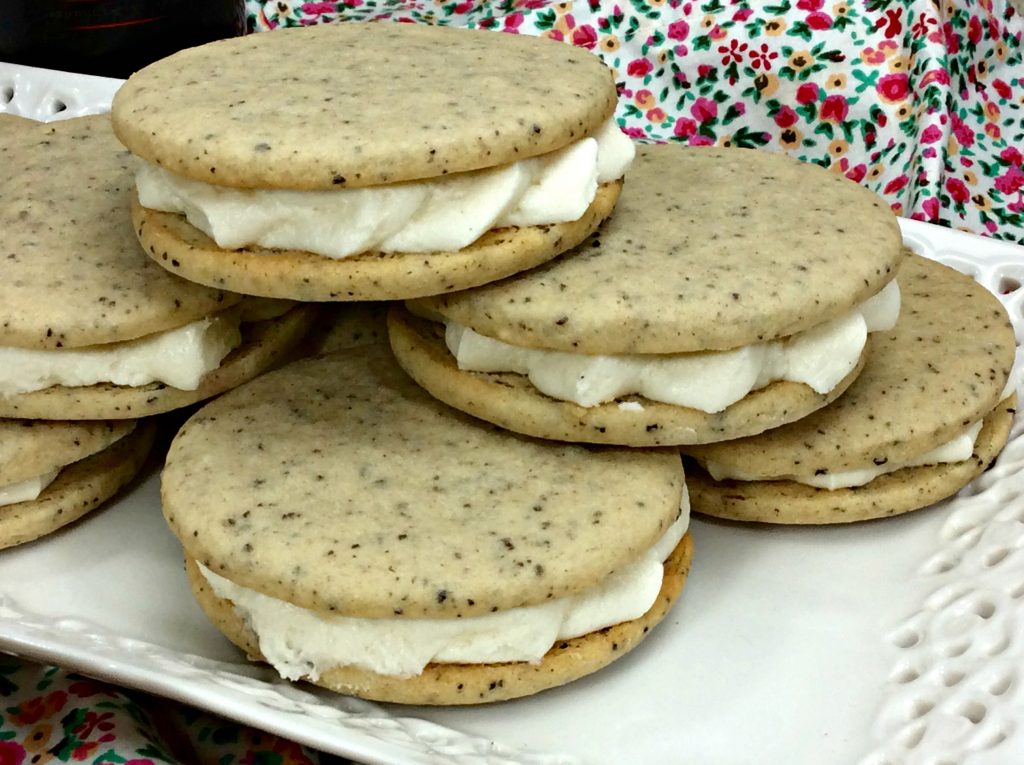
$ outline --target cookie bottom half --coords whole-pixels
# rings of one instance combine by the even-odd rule
[[[1017,402],[1016,396],[1010,396],[985,418],[971,458],[962,462],[905,468],[878,477],[863,486],[832,490],[820,489],[788,480],[770,481],[714,480],[692,460],[687,460],[686,474],[692,511],[729,520],[783,524],[833,524],[875,519],[905,513],[925,507],[953,495],[990,466],[1007,442]]]
[[[376,701],[424,705],[463,705],[488,703],[526,696],[565,684],[601,669],[630,651],[662,620],[683,589],[692,560],[692,539],[688,532],[664,563],[664,578],[655,603],[641,617],[574,638],[559,641],[547,652],[539,663],[515,662],[488,664],[429,664],[420,675],[409,678],[387,676],[350,666],[339,666],[323,672],[314,684],[334,691]],[[229,601],[216,596],[194,562],[186,558],[186,569],[193,592],[207,616],[215,626],[254,660],[262,660],[257,638]]]

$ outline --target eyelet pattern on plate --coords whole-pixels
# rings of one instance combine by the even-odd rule
[[[1024,481],[1004,479],[1024,472],[1024,422],[1015,421],[1009,443],[993,467],[945,505],[946,518],[934,552],[917,567],[916,574],[929,588],[922,605],[886,635],[887,649],[896,656],[874,724],[875,746],[860,765],[942,765],[946,763],[1005,763],[1010,741],[1020,738],[1024,648],[1021,615],[1024,610]],[[1004,243],[971,261],[936,244],[933,230],[924,224],[902,221],[905,240],[914,250],[970,274],[1005,303],[1016,331],[1018,351],[1015,373],[1021,370],[1021,343],[1024,333],[1024,249]],[[965,235],[963,252],[975,252],[970,235]]]

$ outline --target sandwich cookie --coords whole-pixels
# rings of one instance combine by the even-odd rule
[[[0,228],[4,255],[0,263],[0,417],[78,420],[133,418],[183,406],[230,388],[264,370],[299,340],[313,320],[313,309],[289,303],[250,298],[189,283],[156,266],[141,251],[132,230],[127,206],[133,180],[129,157],[113,136],[107,115],[44,124],[21,119],[6,126],[0,138],[0,153],[9,171],[0,180]]]
[[[891,327],[899,311],[899,295],[893,279],[904,254],[895,218],[872,192],[822,169],[772,153],[733,149],[686,149],[670,145],[641,147],[615,215],[581,247],[540,268],[481,288],[410,301],[389,316],[390,343],[401,365],[429,392],[452,406],[511,430],[551,439],[636,446],[704,443],[754,434],[804,416],[837,397],[858,374],[869,332]]]
[[[404,375],[385,346],[380,344],[297,362],[236,389],[204,407],[187,422],[172,443],[162,478],[163,510],[170,527],[182,543],[192,588],[211,621],[252,657],[269,662],[284,676],[367,698],[416,704],[471,704],[513,698],[557,686],[603,667],[635,646],[662,617],[681,590],[689,565],[688,507],[678,453],[554,444],[517,436],[451,410],[434,400]]]
[[[152,424],[131,421],[89,422],[63,422],[0,420],[0,549],[34,540],[73,522],[111,497],[134,477],[144,464],[152,443],[155,429]]]
[[[478,285],[541,264],[584,239],[611,211],[634,150],[613,119],[617,95],[611,70],[586,50],[537,38],[460,29],[400,24],[336,24],[222,41],[176,53],[137,72],[118,92],[113,103],[114,128],[125,146],[140,158],[133,220],[144,248],[160,265],[192,281],[248,294],[316,301],[380,300],[434,294]],[[269,91],[255,72],[271,72],[288,87]]]
[[[900,270],[899,280],[904,303],[896,328],[875,338],[864,371],[839,400],[800,421],[754,437],[684,449],[703,469],[693,466],[688,475],[694,508],[705,514],[737,520],[783,523],[842,523],[899,514],[929,505],[957,492],[991,464],[1007,441],[1016,400],[1010,374],[1015,352],[1014,330],[1000,301],[967,276],[933,261],[913,255]]]

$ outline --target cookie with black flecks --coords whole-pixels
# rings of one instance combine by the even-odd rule
[[[753,437],[683,449],[696,462],[689,473],[694,508],[707,514],[731,519],[777,523],[842,523],[899,514],[927,506],[955,493],[990,465],[1007,441],[1017,400],[1009,380],[1015,353],[1015,334],[1002,303],[969,276],[915,254],[903,266],[898,277],[904,302],[896,328],[876,336],[863,372],[839,400],[802,420]]]
[[[515,435],[451,410],[425,393],[401,371],[384,345],[378,343],[298,362],[246,384],[205,406],[184,425],[173,442],[162,477],[163,513],[184,549],[194,591],[213,622],[248,652],[273,664],[285,678],[308,680],[346,693],[408,703],[477,703],[533,693],[596,670],[634,646],[663,615],[679,592],[689,564],[688,507],[679,457],[671,452],[556,444]]]
[[[0,417],[55,419],[100,419],[133,418],[189,404],[215,394],[258,373],[295,344],[312,320],[311,310],[280,300],[271,305],[222,290],[204,287],[173,276],[146,258],[133,234],[129,210],[132,173],[130,157],[113,136],[108,115],[77,118],[50,124],[15,119],[0,135],[0,154],[8,170],[0,180],[0,227],[5,255],[0,260]]]
[[[393,350],[406,371],[435,396],[457,408],[521,433],[552,439],[639,446],[705,443],[750,435],[800,418],[834,400],[857,376],[871,331],[893,323],[900,303],[893,280],[905,253],[894,215],[876,195],[836,174],[777,154],[737,149],[690,149],[669,145],[641,147],[614,216],[578,248],[540,268],[474,289],[409,301],[390,315],[389,328]]]
[[[142,469],[154,439],[155,427],[151,422],[120,421],[112,422],[36,422],[0,419],[0,549],[32,541],[61,529],[95,509],[119,492]]]
[[[202,284],[249,294],[317,301],[384,300],[440,293],[485,283],[550,260],[586,237],[611,212],[634,148],[612,119],[617,97],[612,71],[590,52],[544,39],[425,25],[335,24],[220,41],[180,52],[135,73],[114,97],[113,126],[124,145],[141,159],[133,215],[137,235],[151,258],[174,273]],[[268,91],[253,71],[272,71],[289,86]],[[311,72],[340,72],[346,76],[310,76]]]

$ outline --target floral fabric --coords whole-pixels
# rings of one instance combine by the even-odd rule
[[[498,2],[407,0],[349,0],[305,3],[294,0],[248,0],[248,23],[253,30],[345,21],[387,20],[463,26],[550,37],[592,50],[615,70],[620,94],[618,118],[625,131],[636,139],[777,150],[827,167],[879,192],[898,214],[1015,241],[1024,241],[1024,169],[1022,165],[1024,66],[1020,45],[1024,22],[1004,0],[777,0],[763,3],[740,0],[626,0],[553,3],[545,0],[502,0]]]
[[[50,666],[42,666],[10,656],[0,655],[0,765],[40,765],[51,762],[138,765],[197,765],[204,762],[219,765],[344,765],[348,760],[315,752],[292,742],[180,705],[124,690]]]

